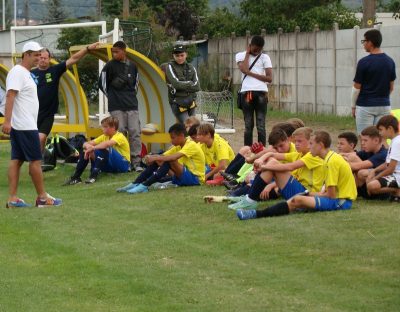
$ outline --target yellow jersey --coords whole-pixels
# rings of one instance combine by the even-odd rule
[[[96,138],[94,141],[97,144],[111,140],[115,141],[117,143],[116,144],[112,146],[117,152],[121,154],[124,158],[130,162],[130,148],[129,143],[126,137],[122,133],[117,131],[112,137],[107,136],[103,134]]]
[[[186,139],[186,141],[183,147],[179,146],[173,146],[162,155],[170,155],[178,153],[182,153],[184,156],[180,157],[178,160],[181,164],[188,168],[188,170],[199,178],[200,182],[204,183],[205,179],[205,157],[200,145],[195,142],[191,140]]]
[[[355,180],[350,166],[348,162],[340,155],[330,150],[324,159],[325,183],[325,187],[335,186],[336,190],[336,198],[341,199],[346,199],[355,200],[357,197],[357,190]]]
[[[285,153],[285,161],[290,162],[294,162],[300,159],[304,164],[304,166],[293,171],[292,170],[292,174],[305,188],[311,192],[320,192],[324,183],[325,177],[325,173],[323,165],[323,161],[320,157],[314,156],[309,152],[304,155],[301,153],[296,152],[292,153]]]
[[[214,136],[214,140],[210,148],[204,143],[201,144],[201,147],[205,156],[205,160],[207,165],[211,166],[212,165],[218,167],[220,160],[227,160],[228,164],[234,159],[235,155],[231,147],[227,141],[218,135],[219,136]]]

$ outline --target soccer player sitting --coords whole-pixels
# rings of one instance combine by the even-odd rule
[[[190,186],[199,185],[205,181],[205,158],[200,146],[192,140],[186,137],[186,131],[183,124],[178,123],[171,126],[169,129],[172,147],[161,155],[147,155],[145,158],[148,167],[137,177],[135,181],[121,188],[117,189],[117,192],[124,192],[132,194],[148,192],[150,186],[159,181],[169,173],[172,173],[172,183],[179,186]]]
[[[355,177],[358,190],[358,195],[370,199],[387,199],[387,196],[372,196],[367,193],[366,184],[366,180],[371,170],[378,167],[385,162],[387,154],[387,148],[382,144],[382,139],[376,126],[370,126],[362,130],[361,135],[361,151],[348,153],[342,153],[342,156],[349,162]]]
[[[82,182],[81,177],[90,160],[91,162],[91,172],[89,178],[84,182],[90,184],[95,182],[100,172],[122,173],[130,171],[130,151],[129,142],[123,134],[117,130],[119,126],[119,122],[117,118],[109,116],[102,120],[101,123],[103,134],[93,140],[83,144],[84,153],[81,153],[75,172],[63,185],[74,185]]]
[[[350,153],[354,152],[358,142],[358,139],[356,134],[352,132],[344,132],[338,135],[337,149],[338,153]]]
[[[279,216],[288,214],[300,208],[319,211],[343,210],[352,208],[352,202],[357,198],[357,191],[355,182],[350,165],[346,162],[342,156],[330,150],[331,140],[329,133],[322,131],[316,131],[312,137],[310,143],[310,151],[313,156],[317,156],[323,159],[323,164],[325,187],[323,191],[316,193],[310,193],[310,196],[299,195],[295,196],[288,200],[274,205],[263,210],[237,210],[237,215],[240,220],[255,219],[255,218]]]
[[[224,179],[219,173],[220,171],[224,171],[231,161],[234,159],[235,155],[230,145],[226,140],[219,136],[215,136],[215,130],[213,126],[209,123],[202,123],[198,128],[197,135],[197,139],[200,144],[205,156],[206,165],[209,169],[205,176],[206,183],[210,185],[221,185]]]
[[[370,171],[366,181],[367,183],[367,189],[369,194],[383,194],[388,193],[392,194],[391,200],[399,202],[400,190],[399,188],[400,184],[400,147],[399,124],[398,120],[393,115],[386,115],[379,120],[376,126],[378,129],[381,136],[385,139],[390,139],[391,143],[387,155],[386,162],[374,169]]]
[[[288,153],[268,153],[258,160],[255,161],[255,167],[258,172],[247,196],[237,203],[229,205],[228,208],[233,209],[256,208],[258,199],[268,199],[270,194],[263,194],[275,184],[279,187],[280,192],[283,198],[288,199],[299,193],[308,192],[320,192],[324,181],[323,168],[322,169],[323,162],[321,158],[314,156],[310,153],[310,137],[313,130],[307,127],[296,129],[293,135],[297,152]]]

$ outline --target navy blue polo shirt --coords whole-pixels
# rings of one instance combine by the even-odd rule
[[[359,158],[364,161],[367,160],[369,160],[372,164],[374,169],[386,161],[386,158],[388,150],[382,145],[382,146],[378,152],[376,153],[361,151],[359,151],[356,153]]]
[[[361,89],[356,104],[358,106],[390,106],[390,82],[396,79],[395,63],[391,58],[384,53],[378,54],[371,54],[361,59],[358,63],[354,80],[355,83],[361,83]]]

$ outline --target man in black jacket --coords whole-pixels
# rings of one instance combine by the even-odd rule
[[[173,54],[173,60],[168,65],[166,69],[166,73],[169,95],[169,100],[173,113],[182,125],[188,117],[195,115],[195,109],[196,105],[195,101],[196,97],[196,92],[201,90],[200,89],[199,81],[195,67],[186,61],[187,55],[186,48],[183,44],[174,45]]]
[[[139,82],[138,75],[138,71],[136,65],[129,60],[126,55],[126,44],[122,41],[116,41],[111,50],[113,59],[106,63],[102,71],[99,80],[99,88],[108,97],[108,109],[111,115],[119,120],[119,132],[128,132],[128,138],[130,147],[131,159],[131,166],[135,171],[139,172],[143,170],[140,165],[141,160],[140,156],[141,150],[141,146],[140,133],[141,135],[138,107],[138,101],[136,96]]]

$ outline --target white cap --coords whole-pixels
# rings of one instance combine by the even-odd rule
[[[35,51],[35,52],[43,50],[44,48],[40,46],[40,44],[36,42],[32,41],[25,43],[22,49],[22,53],[24,53],[28,51]]]

